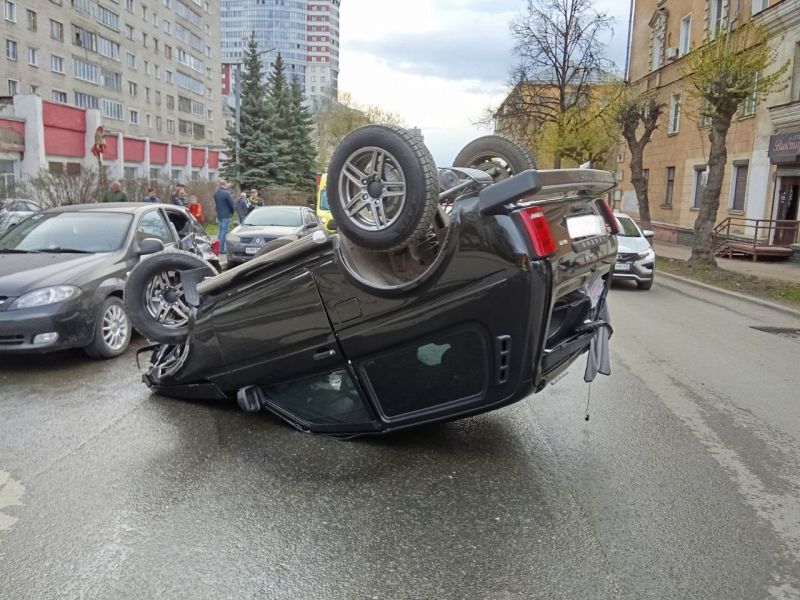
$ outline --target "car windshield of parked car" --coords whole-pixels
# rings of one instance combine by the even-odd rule
[[[324,188],[320,193],[320,198],[319,205],[321,210],[330,210],[328,200],[327,192]]]
[[[0,251],[31,252],[66,252],[99,253],[116,251],[123,245],[132,221],[131,215],[123,214],[78,212],[60,212],[47,214],[38,214],[24,221],[0,238]]]
[[[299,227],[302,225],[302,215],[301,211],[291,208],[273,207],[266,207],[255,210],[246,217],[244,224],[252,226],[268,226]]]
[[[641,237],[641,233],[636,225],[633,220],[627,217],[616,217],[620,225],[620,231],[618,235],[620,237]]]

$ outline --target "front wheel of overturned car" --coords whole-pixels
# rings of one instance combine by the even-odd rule
[[[188,335],[188,325],[190,308],[186,300],[181,277],[182,272],[198,269],[202,269],[201,273],[207,277],[216,276],[216,271],[211,264],[195,254],[175,249],[169,249],[145,258],[131,270],[125,285],[125,306],[131,322],[140,333],[152,341],[164,344],[177,344],[183,342]]]
[[[92,342],[83,349],[90,358],[105,359],[114,358],[124,353],[128,346],[131,338],[131,325],[121,298],[114,296],[110,296],[104,301],[99,310]]]
[[[536,161],[526,149],[518,143],[505,137],[494,135],[480,137],[467,144],[459,153],[453,163],[454,167],[479,169],[489,173],[494,181],[503,180],[529,169],[536,169]]]
[[[437,210],[439,186],[435,163],[423,142],[403,129],[395,126],[369,125],[352,132],[336,148],[329,165],[327,189],[330,207],[339,232],[362,248],[375,251],[390,251],[402,249],[425,235],[432,223]]]

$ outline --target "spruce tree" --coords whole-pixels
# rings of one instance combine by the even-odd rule
[[[311,138],[313,123],[312,117],[304,104],[304,96],[298,79],[293,79],[290,86],[290,101],[291,116],[290,120],[291,132],[288,151],[291,170],[294,176],[294,186],[301,191],[314,190],[314,170],[316,162],[316,150]]]
[[[267,109],[269,117],[271,134],[277,154],[276,169],[274,173],[274,182],[280,185],[293,185],[295,179],[290,166],[289,150],[291,135],[291,104],[290,91],[286,78],[282,56],[278,54],[271,74],[268,80]]]

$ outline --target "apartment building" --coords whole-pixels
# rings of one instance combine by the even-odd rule
[[[52,105],[62,105],[86,111],[80,119],[75,112],[74,119],[102,127],[110,140],[131,140],[130,148],[157,143],[204,150],[221,145],[223,137],[222,99],[218,87],[220,67],[218,0],[1,0],[0,38],[3,48],[0,57],[0,96],[8,96],[2,108],[2,117],[16,121],[37,120],[37,131],[60,124],[47,122],[47,115],[74,114]],[[138,150],[131,150],[127,159],[116,176],[146,176],[152,173]],[[59,162],[66,164],[69,158],[46,152],[46,165],[56,169]],[[26,128],[25,142],[35,143],[36,136],[29,136]],[[59,148],[49,135],[51,149]],[[92,116],[94,111],[99,112],[99,121]]]
[[[800,191],[800,0],[637,0],[632,28],[629,79],[643,92],[652,93],[666,105],[666,115],[643,155],[652,215],[658,238],[672,241],[689,242],[705,183],[709,148],[708,125],[700,116],[701,110],[689,98],[680,72],[684,57],[721,29],[733,28],[751,19],[765,27],[770,34],[770,42],[778,51],[777,67],[787,61],[790,65],[790,85],[763,100],[753,97],[743,103],[731,127],[728,138],[728,161],[720,204],[719,220],[736,216],[740,224],[745,219],[776,219],[797,220]],[[630,181],[629,156],[624,145],[620,159],[623,164],[622,205],[624,210],[636,213],[636,198]],[[774,232],[769,235],[796,235],[796,231]],[[752,234],[751,220],[741,233]]]
[[[326,101],[338,98],[339,48],[339,20],[340,0],[255,0],[221,0],[221,42],[223,69],[223,94],[231,94],[234,88],[233,76],[235,63],[241,63],[250,37],[254,37],[262,54],[262,62],[266,73],[271,69],[278,53],[282,55],[287,75],[298,80],[303,87],[309,108],[316,113]]]

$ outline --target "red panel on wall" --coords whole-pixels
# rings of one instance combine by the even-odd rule
[[[85,110],[83,109],[43,101],[43,123],[45,127],[51,126],[74,131],[86,132],[86,125]]]
[[[188,148],[186,147],[172,145],[172,164],[178,166],[183,166],[187,164],[188,152]]]
[[[134,139],[125,137],[123,140],[123,158],[125,162],[143,162],[145,155],[145,141],[143,140]]]
[[[219,153],[215,151],[209,151],[208,156],[208,165],[210,169],[217,169],[219,165]]]
[[[6,119],[0,118],[0,128],[5,128],[10,129],[24,136],[25,125],[24,121],[19,121],[10,119]]]
[[[24,122],[10,119],[0,119],[0,152],[14,152],[19,153],[24,152],[25,145],[24,134]]]
[[[45,154],[68,157],[78,157],[82,158],[85,154],[85,134],[86,133],[57,127],[44,126],[44,136]]]
[[[103,154],[103,160],[116,160],[118,157],[118,139],[116,135],[110,136],[105,136],[104,141],[105,139],[106,148]]]
[[[153,164],[167,164],[168,149],[168,145],[163,143],[151,142],[150,145],[150,162]]]
[[[205,153],[204,149],[200,149],[192,148],[192,167],[198,168],[203,166],[205,162]]]

